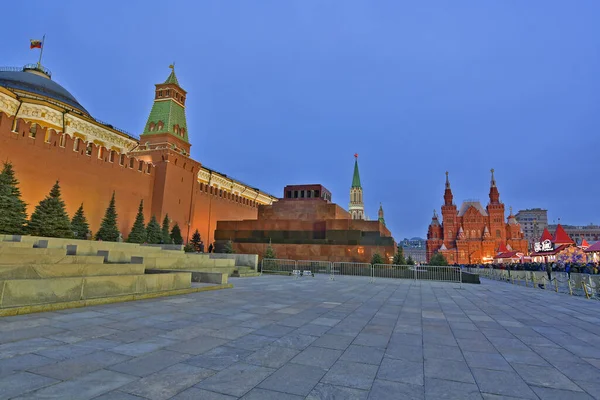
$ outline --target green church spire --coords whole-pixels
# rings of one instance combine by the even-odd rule
[[[361,188],[360,175],[359,176],[358,161],[358,154],[355,154],[355,161],[353,178],[352,183],[352,188]]]
[[[187,92],[180,87],[174,69],[174,65],[170,65],[171,71],[170,75],[164,83],[156,85],[154,103],[143,132],[144,135],[170,134],[189,144],[185,111],[185,103]]]

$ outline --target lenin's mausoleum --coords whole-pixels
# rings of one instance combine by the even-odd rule
[[[277,199],[264,192],[204,166],[190,157],[190,144],[185,114],[186,92],[180,85],[173,69],[165,82],[156,85],[154,101],[148,120],[139,139],[125,133],[97,119],[66,90],[51,79],[51,73],[37,63],[21,68],[5,68],[0,70],[0,160],[12,162],[30,215],[37,203],[45,197],[56,180],[60,181],[67,210],[71,216],[82,202],[93,232],[97,230],[113,192],[115,193],[119,227],[123,237],[127,237],[135,218],[140,200],[144,200],[146,221],[153,215],[160,221],[167,213],[172,221],[180,224],[183,238],[189,238],[197,228],[206,243],[212,242],[217,220],[256,219],[258,206],[270,204]]]

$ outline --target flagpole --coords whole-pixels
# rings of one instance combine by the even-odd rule
[[[41,68],[41,61],[43,52],[45,45],[44,46],[45,40],[45,33],[43,36],[41,50],[40,49],[40,54],[38,64],[38,68]]]

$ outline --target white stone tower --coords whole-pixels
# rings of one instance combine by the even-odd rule
[[[351,215],[352,219],[365,220],[363,197],[363,193],[361,185],[359,172],[358,165],[358,154],[354,154],[355,160],[354,171],[351,189],[350,190],[350,196],[349,211]]]

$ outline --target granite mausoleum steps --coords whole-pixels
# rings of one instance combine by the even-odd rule
[[[227,282],[227,276],[236,270],[235,260],[214,260],[207,256],[189,255],[182,251],[164,250],[159,247],[143,246],[125,243],[102,242],[22,236],[0,235],[0,316],[101,304],[232,287]],[[193,270],[202,272],[208,279],[195,281],[217,283],[212,285],[192,285]],[[162,266],[149,272],[147,264]]]

